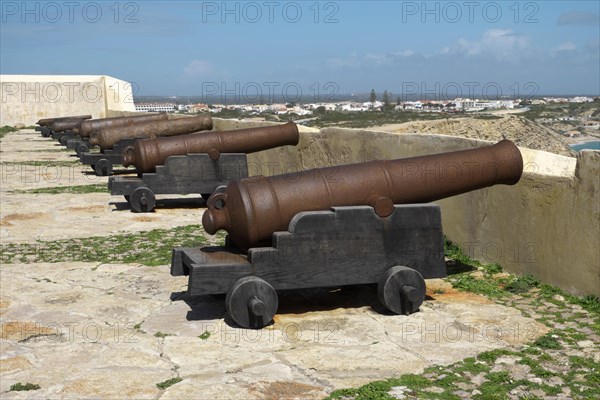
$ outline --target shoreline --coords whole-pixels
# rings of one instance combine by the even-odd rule
[[[585,144],[590,143],[588,142],[600,141],[600,137],[588,136],[590,137],[582,138],[573,138],[569,139],[566,141],[569,146],[571,146]]]

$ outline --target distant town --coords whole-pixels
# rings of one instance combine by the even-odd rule
[[[362,102],[348,101],[305,103],[301,104],[293,103],[249,104],[209,104],[205,103],[183,104],[176,102],[157,102],[135,101],[136,111],[146,112],[211,113],[220,113],[226,110],[233,111],[240,111],[255,115],[283,115],[288,114],[302,117],[306,117],[322,111],[354,112],[375,111],[410,111],[433,112],[474,112],[490,110],[512,110],[518,108],[526,109],[529,105],[539,105],[555,103],[592,103],[596,98],[584,96],[574,97],[550,97],[537,99],[491,100],[456,98],[452,100],[443,100],[391,101],[387,99]]]
[[[513,116],[533,122],[560,135],[567,144],[576,145],[582,141],[590,141],[580,148],[595,148],[599,146],[600,130],[600,97],[582,96],[559,97],[557,96],[528,99],[501,100],[456,98],[451,100],[439,100],[391,101],[388,94],[384,93],[381,100],[367,101],[355,101],[343,99],[327,102],[276,102],[268,104],[250,104],[194,103],[189,101],[182,105],[179,97],[174,101],[135,101],[136,111],[147,112],[163,112],[185,114],[208,113],[221,118],[254,119],[277,122],[294,121],[299,124],[317,128],[332,126],[353,128],[386,127],[398,128],[398,124],[420,121],[430,121],[470,117],[477,120],[492,120]],[[532,129],[531,125],[527,130],[531,136]],[[377,97],[371,92],[371,99]],[[453,133],[444,129],[444,133]]]

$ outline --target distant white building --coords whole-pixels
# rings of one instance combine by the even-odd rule
[[[493,101],[481,100],[463,100],[459,101],[456,101],[456,108],[460,109],[469,110],[497,109],[503,108],[510,109],[514,109],[514,102],[511,100],[497,100]]]
[[[416,101],[412,102],[404,102],[403,107],[405,108],[403,109],[409,110],[422,109],[423,107],[423,103],[420,101]]]
[[[584,97],[578,96],[579,97],[574,97],[569,99],[569,102],[572,103],[582,103],[593,102],[593,98],[588,97]]]
[[[363,103],[364,108],[365,107],[367,107],[370,109],[376,109],[381,108],[384,104],[385,103],[376,100],[375,102],[367,102]]]
[[[358,103],[347,103],[349,104],[344,104],[339,107],[340,112],[341,111],[352,112],[356,112],[365,111],[369,110],[369,107],[367,106],[362,105]]]
[[[176,109],[176,104],[172,103],[135,103],[135,110],[141,112],[174,112]]]

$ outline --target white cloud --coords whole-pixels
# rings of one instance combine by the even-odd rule
[[[408,49],[401,51],[385,54],[369,53],[362,55],[355,53],[353,53],[346,57],[341,57],[331,58],[326,61],[327,66],[333,69],[352,67],[352,68],[370,66],[393,65],[398,62],[400,58],[406,58],[418,55],[413,50]]]
[[[574,43],[570,42],[566,42],[562,44],[553,49],[553,51],[557,52],[562,51],[572,51],[577,49],[577,47]]]
[[[439,54],[445,54],[449,55],[456,54],[462,54],[468,56],[491,55],[499,60],[516,61],[526,54],[531,45],[528,37],[516,33],[509,29],[491,29],[483,33],[480,39],[471,41],[463,38],[458,39],[455,44],[442,48]]]
[[[184,73],[189,76],[194,76],[210,74],[213,70],[212,65],[206,61],[202,60],[194,60],[188,64],[184,69]]]
[[[403,57],[410,57],[416,54],[413,50],[410,49],[399,52],[393,54]]]

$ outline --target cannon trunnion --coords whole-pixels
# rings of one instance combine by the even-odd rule
[[[170,274],[176,276],[189,275],[188,295],[226,294],[226,308],[233,320],[243,328],[261,328],[270,323],[278,308],[277,291],[281,290],[363,284],[378,284],[378,298],[389,310],[397,314],[409,314],[417,311],[425,298],[425,279],[446,277],[443,248],[443,236],[439,206],[428,204],[394,205],[390,216],[380,217],[371,206],[334,207],[328,211],[299,212],[292,220],[287,231],[273,233],[271,247],[255,247],[243,252],[232,244],[220,247],[174,248]]]

